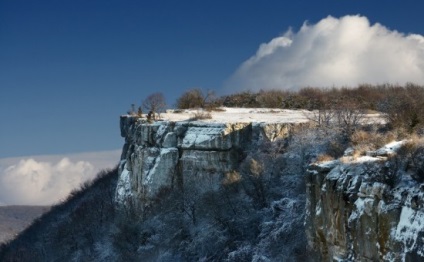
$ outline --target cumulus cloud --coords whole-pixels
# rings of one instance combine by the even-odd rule
[[[88,153],[76,155],[62,156],[43,156],[37,157],[0,159],[0,204],[5,205],[51,205],[65,198],[74,189],[79,187],[83,182],[93,179],[99,170],[113,167],[119,159],[119,151],[107,151],[109,152]]]
[[[406,35],[389,29],[378,23],[371,25],[366,17],[360,16],[346,16],[339,19],[330,16],[313,25],[305,22],[298,32],[287,31],[284,35],[273,39],[268,43],[261,44],[255,55],[243,63],[225,85],[230,88],[257,90],[262,89],[294,89],[308,86],[319,87],[346,86],[355,86],[362,83],[376,84],[380,83],[395,83],[402,84],[409,82],[424,84],[424,37],[416,34],[410,34]]]

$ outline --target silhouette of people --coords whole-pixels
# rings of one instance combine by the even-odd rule
[[[147,114],[147,118],[150,122],[151,121],[155,120],[155,113],[153,111],[149,111],[148,116]]]

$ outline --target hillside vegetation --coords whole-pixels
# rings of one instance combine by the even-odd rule
[[[114,217],[114,205],[113,200],[116,186],[117,176],[117,168],[112,170],[102,171],[93,182],[87,182],[81,186],[81,188],[72,192],[66,201],[51,207],[50,211],[35,220],[29,227],[19,234],[17,238],[0,246],[0,261],[70,261],[70,258],[74,258],[78,261],[89,261],[88,257],[84,259],[77,254],[86,254],[87,250],[94,255],[95,246],[94,245],[101,236],[108,236],[104,233],[109,229]]]
[[[298,91],[264,90],[257,92],[246,91],[218,97],[214,96],[212,91],[203,92],[199,89],[188,90],[177,99],[176,106],[181,109],[194,108],[198,107],[212,110],[220,106],[229,107],[266,108],[299,109],[315,110],[322,111],[359,110],[363,112],[378,111],[384,113],[391,128],[402,129],[406,132],[411,133],[419,131],[423,128],[424,122],[424,87],[410,83],[403,86],[390,84],[376,85],[368,85],[364,84],[354,88],[343,87],[341,88],[316,88],[310,87],[301,89]]]

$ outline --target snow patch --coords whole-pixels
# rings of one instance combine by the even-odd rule
[[[116,193],[115,201],[122,204],[123,203],[130,197],[132,196],[131,185],[130,176],[130,172],[127,168],[127,164],[126,163],[120,175],[118,182]]]
[[[405,142],[406,141],[394,141],[386,145],[379,149],[375,152],[377,156],[389,156],[395,154],[402,146]]]
[[[308,116],[313,113],[307,110],[293,110],[269,108],[231,108],[223,107],[218,111],[211,111],[212,118],[199,121],[197,122],[218,123],[231,123],[244,122],[248,123],[252,122],[267,123],[296,123],[309,122]],[[175,121],[188,121],[200,110],[196,109],[189,109],[185,110],[167,110],[167,112],[160,115],[164,120]]]
[[[205,143],[210,142],[216,138],[221,137],[223,130],[224,129],[218,128],[209,128],[189,127],[183,140],[182,147],[185,148],[189,148],[196,145],[200,145]]]
[[[321,172],[333,170],[332,169],[337,166],[340,162],[339,160],[329,160],[331,161],[327,161],[315,163],[309,166],[312,170],[316,170]]]
[[[421,253],[424,252],[424,246],[417,246],[417,241],[420,233],[424,233],[424,213],[421,211],[416,211],[409,207],[405,206],[402,209],[400,219],[396,229],[394,237],[399,241],[403,243],[405,248],[405,252],[411,251],[417,248]]]
[[[357,163],[371,162],[380,161],[381,159],[377,157],[367,156],[363,156],[359,157],[353,160],[352,162]]]

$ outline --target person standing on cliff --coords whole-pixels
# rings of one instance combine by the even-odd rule
[[[147,119],[150,123],[151,122],[155,120],[155,113],[153,111],[149,111],[148,116],[147,114]]]

